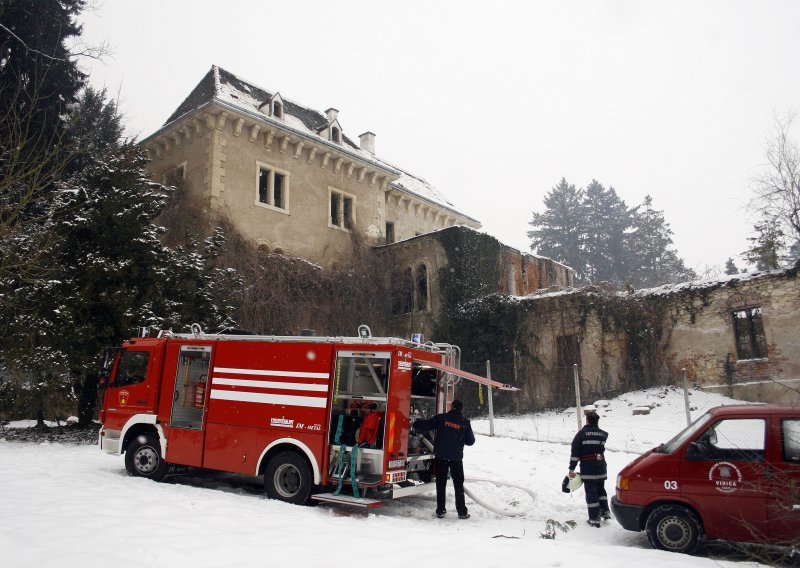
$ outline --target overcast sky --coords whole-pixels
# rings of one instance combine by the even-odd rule
[[[107,0],[82,17],[86,43],[108,42],[111,52],[103,63],[86,64],[93,85],[119,95],[130,132],[144,138],[159,127],[214,64],[292,100],[320,111],[335,106],[344,131],[353,139],[366,130],[376,133],[376,154],[428,180],[501,242],[528,251],[531,212],[543,210],[543,196],[563,177],[580,187],[594,179],[614,189],[632,207],[649,193],[674,230],[675,245],[689,266],[700,272],[744,251],[752,224],[746,209],[752,179],[764,162],[764,144],[771,131],[772,115],[800,109],[800,1],[642,1],[606,0],[533,2],[413,1],[312,1]]]

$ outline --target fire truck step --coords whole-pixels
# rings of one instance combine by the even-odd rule
[[[361,497],[357,497],[350,495],[336,494],[332,492],[324,493],[312,495],[312,499],[317,501],[352,506],[362,508],[368,508],[380,506],[384,504],[383,500]]]

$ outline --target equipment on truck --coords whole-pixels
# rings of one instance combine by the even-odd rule
[[[370,507],[382,504],[385,500],[432,490],[434,477],[430,440],[412,430],[412,421],[445,411],[452,398],[456,382],[462,378],[510,391],[517,388],[460,370],[460,351],[457,346],[430,342],[421,344],[396,338],[373,338],[368,326],[360,326],[358,337],[274,336],[205,333],[194,323],[190,334],[162,332],[156,337],[133,338],[107,353],[99,445],[106,452],[124,455],[129,474],[159,480],[169,473],[192,467],[263,476],[268,497],[298,504],[314,500]]]

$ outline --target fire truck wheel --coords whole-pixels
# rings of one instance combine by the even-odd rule
[[[155,481],[159,481],[164,477],[168,470],[169,466],[162,458],[160,454],[160,445],[158,440],[155,436],[149,435],[140,435],[128,445],[125,456],[125,461],[126,469],[131,476],[140,477],[144,477]]]
[[[297,504],[306,504],[309,500],[312,489],[312,480],[310,468],[305,459],[295,452],[285,451],[276,455],[271,459],[266,467],[264,478],[266,493],[269,498]]]
[[[655,548],[671,552],[692,553],[697,549],[702,531],[700,523],[695,513],[687,508],[679,505],[661,505],[651,512],[646,523],[646,531],[649,543]]]

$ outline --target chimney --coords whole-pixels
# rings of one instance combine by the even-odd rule
[[[359,135],[360,144],[360,148],[369,152],[374,155],[375,153],[375,134],[369,131]]]
[[[329,122],[331,122],[337,118],[338,114],[338,110],[334,108],[330,108],[325,111],[325,114]]]

